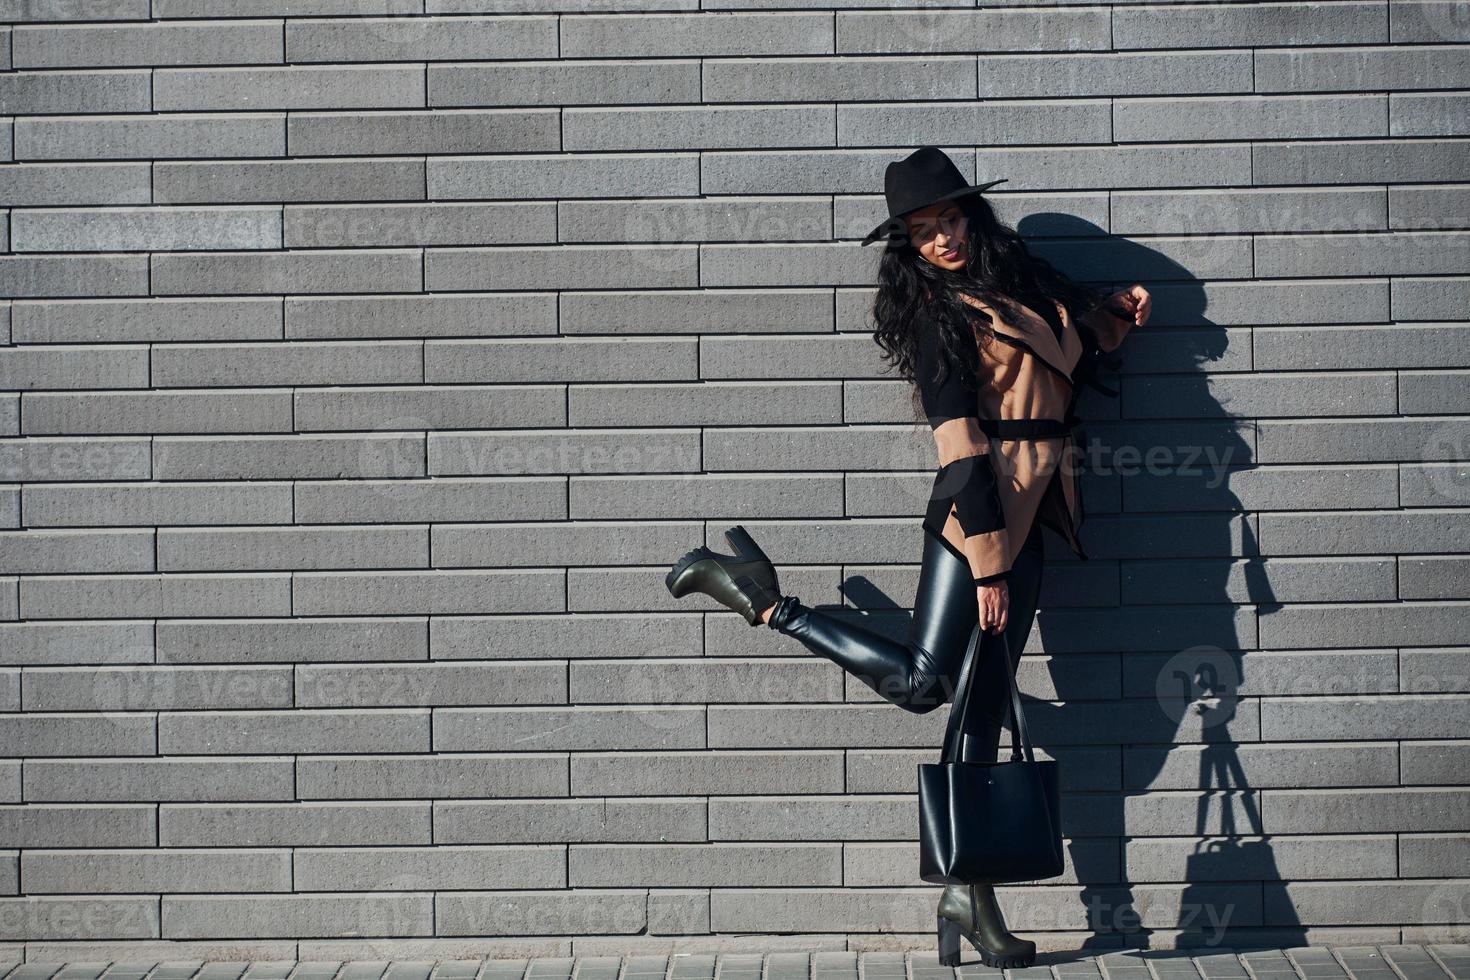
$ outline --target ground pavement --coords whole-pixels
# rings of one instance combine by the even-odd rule
[[[1285,949],[1137,950],[1096,953],[1041,953],[1034,967],[1004,971],[982,967],[966,945],[959,970],[939,965],[933,952],[792,952],[558,957],[439,961],[289,962],[52,962],[0,963],[0,980],[963,980],[1009,973],[1009,980],[1470,980],[1470,944],[1290,947]]]

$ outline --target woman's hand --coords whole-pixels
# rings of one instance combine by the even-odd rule
[[[1129,311],[1133,315],[1136,326],[1145,326],[1151,314],[1151,296],[1145,287],[1139,284],[1135,284],[1115,294],[1112,299]]]
[[[994,583],[977,586],[977,593],[979,612],[979,623],[982,631],[990,630],[998,634],[1005,629],[1008,618],[1008,588],[1005,580]]]

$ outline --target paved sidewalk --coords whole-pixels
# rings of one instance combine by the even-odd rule
[[[868,952],[794,952],[560,957],[447,961],[357,962],[149,962],[0,963],[0,980],[955,980],[1008,973],[1011,980],[1367,980],[1470,980],[1470,944],[1298,947],[1282,949],[1134,950],[1099,953],[1043,953],[1032,968],[1003,971],[964,961],[957,970],[939,965],[934,953]],[[974,961],[974,951],[966,945],[963,958]]]

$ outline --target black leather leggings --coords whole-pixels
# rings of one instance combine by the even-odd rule
[[[898,642],[850,620],[808,607],[788,596],[785,620],[777,628],[857,677],[885,699],[915,713],[927,713],[952,700],[970,636],[978,620],[977,592],[968,563],[926,527],[920,577],[907,641]],[[1009,701],[1008,679],[1002,672],[999,638],[988,631],[981,634],[975,682],[962,757],[969,761],[994,761]],[[1009,608],[1006,633],[1011,657],[1006,666],[1014,673],[1034,620],[1044,562],[1040,526],[1034,524],[1008,578]]]

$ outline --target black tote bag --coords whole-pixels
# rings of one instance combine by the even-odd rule
[[[920,877],[927,882],[947,884],[981,884],[1041,880],[1063,874],[1065,863],[1061,841],[1058,767],[1054,760],[1035,761],[1015,678],[1008,661],[1003,668],[1009,680],[1012,750],[1009,762],[968,762],[960,760],[962,740],[978,658],[980,627],[976,626],[963,664],[949,718],[940,762],[918,764],[920,831]],[[998,645],[993,654],[1010,658],[1004,632],[992,636]]]

